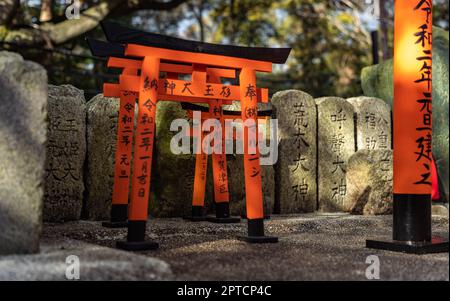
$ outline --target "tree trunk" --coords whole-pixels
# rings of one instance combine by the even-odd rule
[[[127,0],[109,0],[107,1],[99,1],[97,4],[82,12],[79,19],[72,19],[53,24],[49,22],[43,23],[39,28],[21,28],[17,30],[12,30],[7,32],[6,36],[0,36],[0,41],[13,43],[17,45],[32,46],[42,46],[48,40],[54,45],[62,44],[90,31],[97,27],[101,21],[111,14],[124,15],[136,10],[144,9],[163,10],[172,10],[188,0],[156,1],[151,1],[139,0],[137,6],[130,7]],[[0,1],[1,4],[6,1]]]
[[[381,19],[380,26],[380,37],[382,56],[383,60],[388,60],[391,56],[388,45],[388,22],[389,17],[388,13],[386,9],[387,0],[380,0],[380,21]]]
[[[199,4],[198,10],[197,21],[199,26],[200,32],[200,41],[203,42],[205,41],[205,33],[203,17],[204,6],[204,2],[205,1],[201,0]]]
[[[39,21],[42,22],[48,22],[52,20],[53,18],[53,0],[42,0],[41,3],[41,8]]]

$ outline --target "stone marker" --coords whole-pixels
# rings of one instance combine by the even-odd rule
[[[86,184],[85,217],[92,220],[104,220],[109,219],[112,196],[114,169],[114,158],[116,146],[117,122],[119,106],[119,99],[104,97],[101,93],[91,99],[87,104],[87,163]]]
[[[347,167],[347,172],[346,176],[347,182],[347,193],[344,203],[344,210],[351,213],[356,214],[373,215],[388,214],[392,213],[392,189],[393,171],[392,150],[360,150],[350,157]]]
[[[357,150],[368,149],[368,150],[383,149],[392,149],[391,120],[391,110],[389,104],[378,98],[361,96],[347,99],[354,107],[356,114],[356,133],[357,139],[356,143]]]
[[[176,102],[162,101],[157,104],[156,121],[156,132],[154,154],[152,168],[152,177],[150,198],[149,211],[151,215],[159,217],[180,217],[189,213],[191,209],[192,203],[193,188],[195,169],[195,155],[191,154],[173,154],[170,148],[170,142],[173,136],[179,132],[170,132],[170,126],[173,120],[180,118],[188,120],[186,112],[182,109],[180,104]],[[210,159],[208,165],[212,164]]]
[[[37,252],[39,248],[39,240],[42,224],[42,209],[44,190],[44,175],[45,145],[47,130],[46,116],[47,108],[47,77],[45,69],[35,63],[26,61],[18,54],[0,51],[0,183],[0,254],[27,253]]]
[[[433,204],[432,207],[432,215],[443,216],[448,218],[449,216],[449,212],[448,203],[445,204],[447,205],[437,204]]]
[[[74,220],[80,219],[83,202],[84,183],[83,178],[83,170],[85,161],[86,149],[86,105],[83,92],[70,85],[58,86],[49,85],[48,94],[48,132],[46,150],[46,169],[45,184],[44,207],[43,213],[44,221],[54,222]]]
[[[319,207],[321,211],[326,212],[342,211],[345,197],[347,193],[346,173],[348,160],[355,151],[354,118],[354,109],[352,105],[344,99],[336,97],[325,97],[316,99],[318,114],[318,197]]]
[[[275,166],[276,192],[276,203],[280,213],[314,212],[317,208],[317,173],[316,169],[317,161],[317,140],[316,136],[317,126],[317,112],[316,105],[312,96],[304,92],[295,90],[289,90],[276,93],[271,99],[278,122],[278,160]]]
[[[230,206],[230,211],[231,215],[240,216],[246,216],[246,208],[245,187],[244,183],[245,179],[244,174],[244,162],[243,155],[233,154],[235,155],[227,155],[228,176],[229,184]],[[273,213],[275,198],[275,172],[273,166],[269,165],[270,166],[261,166],[262,185],[264,206],[264,215],[269,216]],[[211,179],[210,184],[207,181],[207,185],[211,185],[213,184]],[[212,179],[212,173],[210,177]],[[212,193],[211,198],[212,200]]]

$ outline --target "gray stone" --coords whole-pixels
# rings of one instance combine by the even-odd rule
[[[42,245],[40,254],[20,256],[0,256],[0,281],[54,281],[75,280],[66,278],[66,270],[72,275],[74,263],[73,258],[68,256],[77,256],[79,263],[79,280],[84,281],[150,281],[173,280],[173,276],[169,265],[162,260],[154,258],[90,244],[74,240],[63,240],[61,241],[44,241]]]
[[[357,150],[366,149],[370,150],[381,149],[391,149],[392,144],[391,125],[391,108],[386,102],[378,98],[361,96],[347,99],[355,108],[356,116],[356,134],[357,138],[356,145]]]
[[[393,190],[392,186],[393,174],[392,150],[360,150],[350,157],[347,167],[347,172],[346,176],[347,182],[347,193],[344,204],[344,210],[353,214],[375,215],[388,214],[392,213],[392,196]]]
[[[61,221],[76,220],[80,219],[83,202],[84,182],[83,174],[86,152],[86,105],[83,92],[70,85],[58,86],[49,85],[48,94],[48,119],[49,123],[48,128],[48,136],[46,148],[46,170],[44,204],[43,216],[45,221],[57,222]]]
[[[444,187],[443,197],[448,203],[449,186],[449,118],[449,33],[441,28],[433,27],[433,72],[432,76],[433,80],[433,139],[432,146],[438,172]],[[388,60],[380,64],[364,68],[361,75],[362,88],[366,96],[378,97],[382,99],[392,106],[393,100],[393,65],[392,60]]]
[[[345,197],[347,193],[346,173],[348,160],[355,151],[354,118],[354,109],[352,105],[344,99],[336,97],[325,97],[316,99],[318,114],[318,201],[320,210],[326,212],[342,211]]]
[[[449,214],[448,204],[447,206],[439,204],[433,204],[432,207],[432,215],[434,215],[443,216],[448,218]]]
[[[296,90],[279,91],[273,96],[271,101],[274,107],[276,117],[278,121],[278,129],[277,138],[279,142],[278,149],[278,160],[275,166],[276,174],[276,203],[280,213],[289,213],[312,212],[317,209],[317,136],[317,110],[313,97],[306,93]]]
[[[101,93],[90,100],[87,104],[87,163],[86,184],[85,217],[92,220],[101,220],[109,218],[112,198],[112,190],[114,182],[114,167],[117,132],[117,123],[119,107],[119,99],[104,97]]]
[[[37,252],[39,248],[39,239],[42,223],[42,207],[44,191],[43,187],[44,171],[45,145],[47,130],[46,116],[47,112],[47,77],[45,69],[35,63],[26,61],[18,54],[0,51],[0,142],[0,194],[0,254],[25,253]]]
[[[172,138],[177,132],[170,131],[170,125],[173,120],[179,118],[188,119],[186,113],[178,102],[162,101],[157,104],[156,121],[156,133],[153,162],[152,167],[152,178],[150,198],[150,214],[160,217],[179,217],[191,212],[193,189],[195,170],[195,155],[191,154],[173,154],[170,148],[170,142]]]
[[[244,170],[244,160],[243,155],[233,154],[235,155],[227,155],[228,176],[229,182],[230,208],[231,215],[242,216],[246,215],[245,181]],[[270,165],[266,166],[261,166],[262,188],[264,207],[264,215],[270,216],[273,212],[275,200],[275,172],[273,166]]]

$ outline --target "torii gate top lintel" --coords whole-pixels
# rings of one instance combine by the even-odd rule
[[[187,52],[222,57],[231,57],[240,59],[244,61],[249,60],[253,62],[264,62],[276,64],[285,64],[291,50],[290,48],[276,48],[254,47],[248,47],[229,45],[225,45],[206,43],[183,39],[162,35],[125,27],[116,23],[104,21],[100,23],[108,41],[116,43],[135,45],[139,45],[140,47],[159,48],[167,50],[168,52],[175,51]]]

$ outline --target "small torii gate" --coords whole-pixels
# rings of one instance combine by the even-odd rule
[[[130,167],[128,163],[123,166],[117,162],[128,162],[131,155],[131,147],[129,141],[133,134],[133,128],[125,124],[131,122],[134,115],[134,100],[138,95],[134,88],[118,84],[104,84],[104,96],[120,98],[120,107],[118,129],[117,147],[115,159],[115,174],[114,183],[121,183],[114,186],[111,210],[111,220],[102,223],[104,227],[119,228],[128,226],[128,189],[123,188],[129,186],[129,177]],[[88,38],[87,41],[93,54],[100,57],[108,57],[108,67],[123,69],[122,75],[135,75],[143,62],[137,60],[124,58],[124,46],[116,43],[110,43]],[[204,183],[201,189],[202,181],[200,164],[204,161],[204,153],[197,156],[193,203],[191,216],[185,216],[185,218],[194,221],[206,220],[202,213],[204,202]],[[240,222],[240,218],[230,216],[229,209],[229,200],[228,189],[218,191],[215,195],[216,207],[216,218],[208,217],[208,221],[219,223],[229,223]],[[209,103],[209,108],[200,106],[185,102],[180,103],[185,110],[194,109],[202,111],[211,112],[211,117],[220,120],[221,106],[225,104],[232,104],[232,100],[206,99],[202,102]],[[214,175],[214,179],[228,178],[226,170],[226,155],[212,153]],[[175,79],[180,75],[192,74],[193,70],[189,66],[177,65],[171,65],[166,63],[161,65],[162,70],[169,73],[167,77]],[[207,78],[216,82],[220,82],[220,78],[235,78],[235,70],[222,70],[207,68]],[[268,102],[267,89],[257,89],[258,102]],[[227,115],[226,119],[240,117],[241,111],[226,111]],[[262,116],[269,116],[271,111],[258,112],[258,120]],[[223,164],[223,168],[218,168],[218,164]],[[119,75],[119,82],[124,80]],[[121,137],[119,133],[127,134]],[[175,101],[179,99],[170,99]]]
[[[256,72],[271,72],[273,63],[284,64],[289,54],[290,48],[254,48],[194,42],[127,28],[114,23],[103,22],[102,27],[109,42],[120,43],[119,47],[109,49],[110,44],[106,43],[96,48],[90,43],[94,55],[102,53],[109,58],[108,67],[124,69],[119,78],[119,84],[104,84],[104,96],[120,97],[120,104],[113,200],[112,214],[124,215],[127,210],[130,172],[131,152],[134,124],[134,102],[138,98],[138,109],[135,139],[131,196],[128,208],[128,231],[127,240],[117,242],[117,247],[126,250],[144,250],[158,248],[158,243],[145,240],[153,149],[156,107],[157,102],[163,100],[202,103],[209,103],[213,100],[220,100],[222,104],[230,104],[232,100],[241,100],[241,117],[243,121],[254,120],[255,127],[244,127],[244,164],[248,229],[248,235],[240,238],[246,241],[254,243],[277,242],[277,237],[264,236],[264,218],[259,153],[257,148],[254,154],[249,153],[249,145],[257,146],[258,129],[257,128],[257,100],[268,102],[268,90],[256,88]],[[239,71],[239,86],[222,84],[220,78],[235,78],[235,73]],[[191,80],[187,81],[178,79],[178,74],[191,74]],[[160,76],[161,71],[167,73],[164,78]]]

